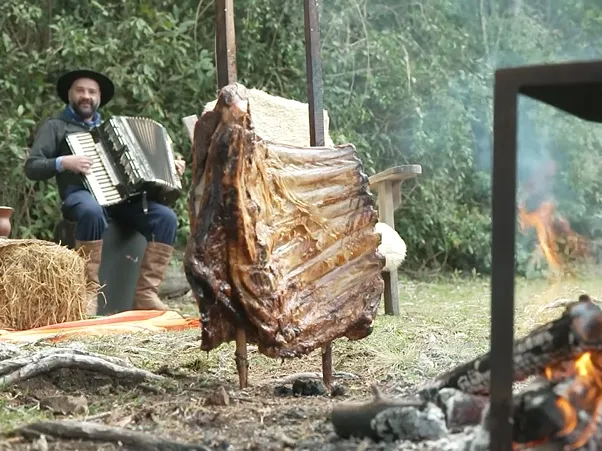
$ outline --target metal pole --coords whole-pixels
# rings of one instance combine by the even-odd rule
[[[517,106],[518,90],[516,84],[505,77],[503,72],[498,71],[495,76],[494,99],[494,135],[493,158],[492,209],[492,265],[491,288],[491,345],[490,414],[489,423],[491,451],[512,451],[512,394],[513,372],[514,317],[516,213],[517,149]]]
[[[325,146],[325,141],[324,119],[323,108],[323,92],[321,58],[320,49],[320,33],[318,4],[318,0],[304,0],[304,11],[307,87],[307,93],[309,109],[310,146]],[[332,343],[328,342],[322,349],[322,369],[323,381],[326,387],[330,388],[332,383]]]
[[[325,140],[323,106],[323,94],[321,58],[320,49],[320,32],[318,6],[318,0],[304,0],[306,61],[307,87],[307,92],[309,108],[310,132],[310,142],[311,146],[325,146]]]
[[[216,8],[216,39],[215,43],[218,90],[229,84],[237,81],[236,55],[235,32],[233,0],[216,0],[215,4]]]
[[[233,0],[216,0],[215,4],[216,8],[216,29],[215,42],[218,89],[228,85],[237,81],[235,29]],[[248,383],[248,369],[246,331],[242,328],[237,328],[236,333],[236,342],[235,361],[239,379],[239,387],[242,389],[246,388]]]

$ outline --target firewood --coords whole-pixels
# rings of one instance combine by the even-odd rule
[[[331,413],[330,418],[336,433],[343,438],[348,438],[354,436],[360,438],[369,437],[375,440],[379,440],[380,438],[372,426],[372,420],[381,412],[389,408],[402,407],[421,407],[425,405],[425,402],[421,400],[385,398],[374,385],[372,388],[373,395],[373,399],[366,403],[347,403],[334,407]]]
[[[540,380],[536,385],[527,389],[513,398],[513,436],[516,443],[528,447],[534,444],[543,444],[547,443],[560,444],[566,449],[594,449],[585,446],[590,443],[600,444],[602,437],[602,431],[600,427],[602,420],[602,414],[597,401],[600,395],[598,387],[589,384],[592,380],[588,380],[583,388],[575,391],[575,386],[583,383],[578,376],[566,377],[560,382],[555,384]],[[588,390],[597,391],[584,398],[583,394]]]
[[[602,320],[602,310],[586,295],[582,295],[578,301],[568,307],[561,317],[537,328],[526,336],[515,341],[513,356],[514,362],[514,382],[523,381],[529,377],[542,374],[546,368],[556,365],[560,363],[573,360],[585,352],[590,351],[596,351],[602,349],[602,337],[598,336],[599,324]],[[421,392],[421,396],[431,397],[443,388],[455,388],[470,394],[489,395],[490,373],[490,352],[457,367],[428,383]]]
[[[323,376],[321,372],[301,372],[293,374],[280,378],[272,379],[267,382],[269,384],[286,384],[294,382],[301,379],[323,379]],[[355,374],[346,372],[337,371],[333,373],[333,378],[338,379],[359,379],[359,376]]]

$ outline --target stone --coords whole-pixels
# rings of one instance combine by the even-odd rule
[[[468,425],[478,425],[481,421],[483,412],[489,402],[488,397],[472,395],[452,388],[446,388],[440,390],[438,394],[438,405],[444,411],[447,422],[447,426],[450,432],[460,431],[464,427]]]
[[[293,382],[292,390],[294,396],[320,396],[326,394],[327,392],[326,388],[321,380],[303,379],[298,379]]]
[[[293,395],[293,391],[291,387],[283,385],[278,385],[274,387],[274,396],[281,397],[286,397],[291,396]]]
[[[337,384],[332,387],[331,394],[332,397],[345,396],[348,392],[348,388],[344,385],[340,384]]]
[[[220,386],[219,388],[215,390],[212,394],[205,399],[205,405],[212,406],[228,406],[230,403],[230,399],[228,394],[224,387]]]

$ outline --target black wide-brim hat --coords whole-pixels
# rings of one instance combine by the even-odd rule
[[[113,97],[115,88],[113,83],[107,76],[95,71],[85,69],[81,69],[68,72],[62,75],[57,82],[57,93],[60,99],[67,103],[69,102],[68,95],[69,90],[74,81],[80,78],[89,78],[95,80],[99,85],[101,97],[99,107],[101,107],[108,103]]]

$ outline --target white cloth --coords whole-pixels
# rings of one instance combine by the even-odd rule
[[[381,234],[381,243],[378,247],[378,251],[386,258],[386,265],[384,270],[390,272],[395,272],[406,258],[407,247],[405,242],[396,231],[396,230],[385,223],[378,222],[375,227],[377,233]]]

